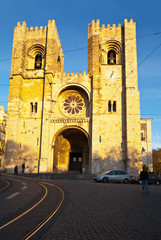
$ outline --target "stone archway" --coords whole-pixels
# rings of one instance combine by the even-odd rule
[[[85,133],[77,128],[69,128],[64,130],[56,137],[55,142],[54,148],[53,165],[53,171],[56,172],[81,172],[83,171],[88,172],[89,170],[89,149],[88,138]]]

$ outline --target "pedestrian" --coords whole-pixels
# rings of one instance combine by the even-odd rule
[[[140,172],[140,179],[142,183],[142,190],[147,192],[145,193],[148,193],[148,171],[146,169],[146,165],[143,165],[143,171]]]
[[[22,166],[22,171],[21,171],[24,175],[25,167],[25,163],[23,163]]]
[[[14,174],[18,175],[18,169],[17,164],[14,169]]]

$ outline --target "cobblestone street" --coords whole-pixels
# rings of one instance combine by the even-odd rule
[[[101,240],[116,240],[118,239],[123,240],[127,239],[128,240],[157,240],[161,239],[161,186],[154,186],[156,185],[149,186],[149,194],[143,193],[140,185],[122,184],[105,184],[86,181],[55,180],[54,180],[51,180],[65,191],[65,201],[57,217],[52,219],[53,224],[51,229],[40,240],[44,240],[54,239],[59,240],[86,240],[90,239]]]

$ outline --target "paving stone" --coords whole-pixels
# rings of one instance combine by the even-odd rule
[[[140,185],[110,184],[104,184],[87,181],[48,180],[58,185],[64,189],[66,193],[64,205],[65,205],[59,217],[56,221],[53,221],[53,225],[49,231],[40,239],[43,240],[59,240],[63,239],[74,240],[108,240],[106,239],[115,240],[143,240],[161,239],[161,203],[160,205],[161,197],[161,186],[149,186],[150,193],[147,195],[142,192]]]

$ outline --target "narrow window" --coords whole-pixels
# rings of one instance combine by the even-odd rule
[[[108,104],[108,112],[111,112],[111,101],[109,101]]]
[[[144,132],[141,132],[141,141],[145,141]]]
[[[60,56],[58,56],[57,61],[57,63],[60,62]]]
[[[57,70],[60,71],[61,71],[61,61],[60,56],[58,56],[57,61]]]
[[[35,102],[35,113],[37,113],[37,102]]]
[[[42,55],[41,54],[37,54],[35,58],[35,69],[41,69],[42,65]]]
[[[107,55],[108,59],[107,58],[108,61],[107,60],[108,63],[109,64],[116,64],[116,54],[114,50],[110,50],[108,53],[108,57]]]
[[[37,113],[38,107],[38,103],[36,101],[34,105],[32,101],[30,104],[30,109],[31,113]],[[25,122],[24,125],[25,127]]]
[[[30,105],[30,109],[31,113],[32,113],[34,109],[33,104],[33,102],[31,102]]]
[[[100,144],[102,140],[101,137],[101,136],[100,134],[99,140]]]
[[[116,101],[114,101],[113,104],[113,112],[116,112]]]

